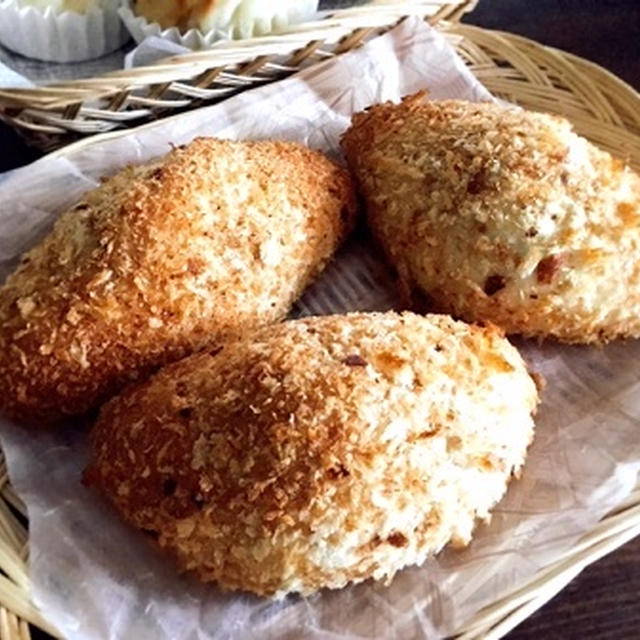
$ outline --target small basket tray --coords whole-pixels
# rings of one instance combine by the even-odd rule
[[[640,170],[640,94],[599,66],[563,52],[546,47],[521,37],[465,25],[439,23],[438,28],[442,30],[472,71],[495,95],[529,108],[563,115],[573,122],[577,131]],[[640,485],[623,504],[604,518],[566,553],[539,571],[530,581],[479,612],[459,630],[459,638],[492,640],[501,637],[546,602],[587,566],[640,533]],[[0,637],[9,640],[25,640],[30,637],[29,623],[56,635],[30,600],[27,561],[28,534],[26,529],[27,513],[9,482],[4,461],[0,452],[0,568],[5,575],[0,575]],[[159,66],[159,74],[187,69],[184,60]],[[346,49],[365,38],[364,32],[356,29],[350,39],[341,46]],[[265,67],[269,63],[259,60],[249,64]],[[203,68],[196,65],[195,77]],[[242,63],[236,57],[233,64]]]
[[[85,136],[129,126],[136,126],[150,120],[225,99],[234,93],[280,79],[314,63],[357,47],[367,40],[383,33],[409,15],[418,16],[434,25],[442,21],[456,22],[475,7],[477,0],[414,0],[410,2],[378,1],[374,3],[333,11],[323,19],[295,25],[276,35],[236,41],[221,42],[213,49],[171,57],[153,65],[115,71],[96,77],[58,83],[32,88],[0,88],[0,118],[17,129],[30,143],[45,150],[50,150]]]

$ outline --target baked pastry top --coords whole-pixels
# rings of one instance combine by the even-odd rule
[[[321,270],[354,222],[356,206],[349,174],[321,153],[288,142],[234,142],[201,138],[150,164],[124,168],[62,214],[47,239],[23,256],[21,264],[0,288],[0,407],[15,418],[50,421],[67,414],[79,414],[98,404],[130,382],[171,361],[251,329],[281,319],[312,278]]]
[[[640,337],[640,177],[623,163],[576,134],[566,119],[492,103],[473,103],[452,100],[431,102],[419,93],[398,104],[383,103],[355,116],[341,143],[366,201],[368,223],[397,271],[406,291],[426,294],[432,308],[471,321],[492,321],[511,333],[586,343],[607,341],[621,336]]]
[[[195,27],[205,33],[216,30],[224,34],[237,38],[247,38],[253,36],[266,34],[309,17],[317,10],[318,0],[279,0],[275,1],[255,0],[135,0],[134,9],[137,14],[143,16],[149,21],[158,23],[164,29],[176,26],[183,32]]]
[[[445,316],[388,313],[303,318],[267,327],[246,338],[226,344],[220,352],[195,355],[167,367],[145,383],[129,389],[103,406],[92,436],[93,458],[85,481],[101,490],[128,521],[150,534],[176,558],[179,566],[227,589],[241,589],[278,598],[289,592],[309,593],[367,579],[390,579],[402,566],[421,563],[449,542],[467,544],[477,518],[488,518],[490,508],[501,498],[512,475],[520,469],[533,434],[533,416],[538,400],[537,389],[518,352],[495,327],[473,327]]]

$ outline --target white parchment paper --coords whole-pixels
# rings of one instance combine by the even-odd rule
[[[521,480],[513,482],[489,525],[480,525],[472,545],[464,551],[446,550],[423,566],[402,571],[389,587],[371,582],[333,592],[324,592],[307,599],[292,596],[279,604],[246,595],[230,595],[177,574],[145,537],[121,523],[112,510],[80,485],[80,475],[87,458],[87,433],[72,429],[38,434],[1,421],[0,432],[13,484],[28,506],[30,521],[30,562],[34,597],[46,617],[69,639],[192,640],[210,638],[436,638],[452,632],[474,612],[520,584],[567,549],[632,490],[640,464],[640,342],[617,343],[602,349],[519,343],[530,362],[549,381],[537,422],[537,435]],[[0,279],[10,271],[18,254],[43,236],[57,213],[122,164],[140,162],[200,135],[255,139],[272,137],[297,140],[337,155],[339,134],[348,126],[350,114],[373,103],[427,88],[435,98],[456,97],[477,100],[490,98],[441,36],[416,19],[410,20],[360,50],[326,62],[291,79],[237,96],[219,105],[174,117],[101,142],[76,145],[0,178]],[[322,277],[307,292],[293,313],[323,313],[356,309],[386,309],[397,304],[388,270],[363,239],[351,239]]]

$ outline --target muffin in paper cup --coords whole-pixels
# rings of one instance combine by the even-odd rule
[[[78,62],[99,57],[115,50],[128,40],[129,36],[118,14],[118,0],[0,0],[0,43],[13,51],[30,58],[61,63]]]
[[[132,36],[139,43],[152,35],[192,49],[206,49],[219,40],[251,38],[279,31],[290,25],[310,19],[318,9],[319,0],[121,0],[120,15]]]

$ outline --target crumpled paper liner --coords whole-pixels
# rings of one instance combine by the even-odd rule
[[[0,42],[13,51],[30,58],[60,63],[79,62],[100,57],[117,49],[125,43],[129,37],[118,14],[115,1],[111,2],[105,10],[95,6],[84,14],[68,11],[58,14],[48,7],[44,12],[32,6],[21,6],[17,0],[0,0]]]

